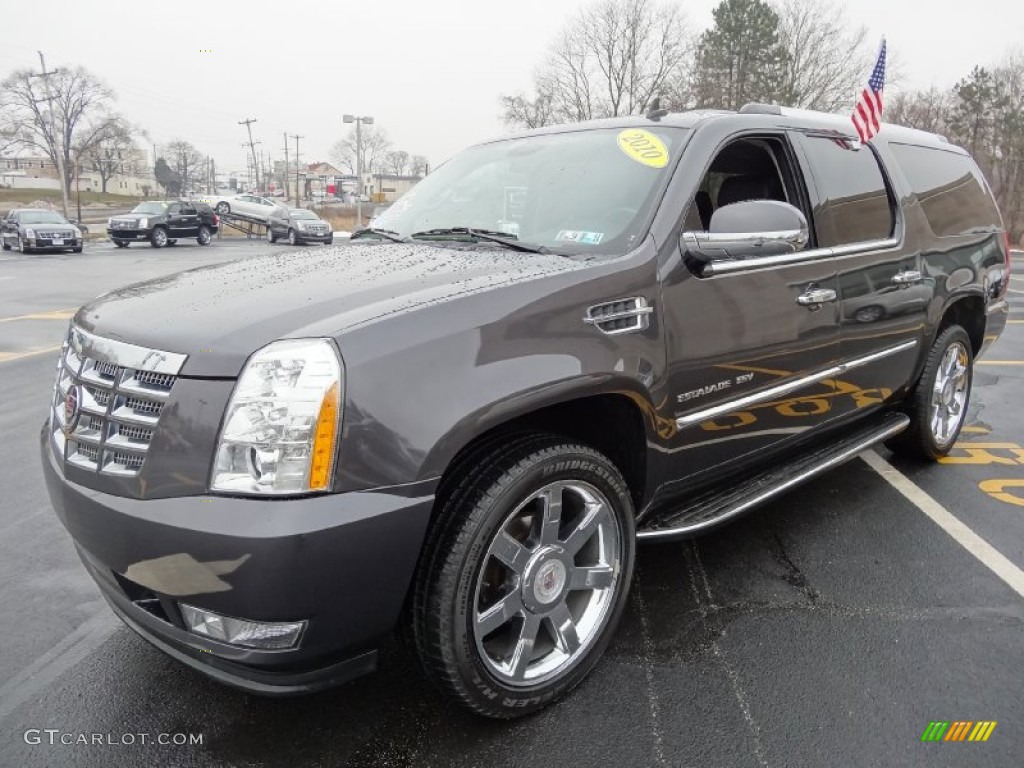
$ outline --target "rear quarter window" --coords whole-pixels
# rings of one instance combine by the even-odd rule
[[[819,247],[829,247],[890,238],[894,228],[892,207],[886,183],[875,154],[866,146],[858,146],[850,142],[829,137],[809,136],[804,144],[820,199],[812,212]]]
[[[911,187],[934,234],[941,237],[1001,230],[1001,217],[978,167],[968,155],[944,149],[897,143],[890,143],[890,149]]]

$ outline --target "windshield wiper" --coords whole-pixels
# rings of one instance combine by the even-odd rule
[[[357,239],[360,235],[369,234],[375,235],[383,239],[398,243],[405,243],[408,241],[400,237],[399,233],[391,230],[376,228],[363,228],[353,232],[350,239]]]
[[[463,235],[485,241],[493,242],[518,251],[543,254],[551,252],[546,247],[518,241],[518,236],[512,233],[485,230],[468,227],[454,227],[450,228],[440,228],[418,232],[411,235],[411,239],[424,238],[442,238],[454,235]]]

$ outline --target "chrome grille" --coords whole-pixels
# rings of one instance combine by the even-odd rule
[[[100,473],[135,477],[141,469],[158,425],[160,415],[169,397],[185,356],[140,347],[97,337],[73,326],[63,347],[58,364],[51,417],[51,431],[55,449],[69,464]],[[74,388],[78,397],[80,414],[69,427],[65,414],[68,393]]]

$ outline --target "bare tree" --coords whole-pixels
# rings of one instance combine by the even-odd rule
[[[884,117],[887,122],[945,135],[949,130],[949,118],[953,108],[953,92],[932,87],[926,91],[901,91],[888,98],[884,110]]]
[[[410,158],[409,171],[410,175],[417,177],[421,177],[425,174],[428,167],[428,162],[425,156],[419,155],[414,155]]]
[[[388,173],[398,176],[405,176],[410,162],[410,157],[409,153],[403,150],[386,152],[384,165]]]
[[[783,67],[782,101],[791,106],[824,111],[835,112],[851,108],[862,85],[866,81],[874,63],[874,53],[866,43],[867,29],[863,26],[855,27],[848,21],[844,7],[833,0],[781,0],[774,5],[779,18],[779,38],[788,55]]]
[[[392,146],[385,131],[375,125],[364,125],[361,130],[362,159],[361,166],[364,173],[378,173],[379,166]],[[347,137],[339,141],[331,148],[330,157],[338,166],[349,173],[356,173],[357,163],[356,130],[352,129]]]
[[[168,165],[179,175],[182,192],[187,193],[190,189],[189,184],[190,180],[194,181],[200,176],[201,166],[205,161],[203,155],[188,141],[181,139],[175,139],[165,147]]]
[[[658,96],[680,78],[687,64],[690,41],[682,11],[675,2],[654,0],[598,0],[580,11],[563,29],[534,77],[534,95],[502,96],[503,118],[509,126],[534,127],[559,122],[574,122],[596,118],[641,113]]]
[[[29,70],[19,70],[11,74],[0,86],[4,92],[3,107],[7,124],[19,146],[40,152],[46,156],[57,166],[63,163],[65,188],[69,188],[74,167],[72,157],[73,149],[82,152],[87,151],[104,136],[112,116],[109,109],[114,93],[83,67],[71,68],[60,68],[50,76],[49,93],[52,98],[52,110],[42,82]]]
[[[121,117],[105,118],[106,127],[98,141],[79,153],[83,167],[99,174],[102,192],[107,193],[108,182],[116,175],[135,172],[134,163],[135,137],[144,134]]]

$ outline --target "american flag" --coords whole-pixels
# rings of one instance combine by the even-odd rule
[[[886,44],[883,38],[879,54],[867,86],[861,91],[851,117],[852,121],[861,141],[866,142],[878,132],[881,126],[886,58]]]

